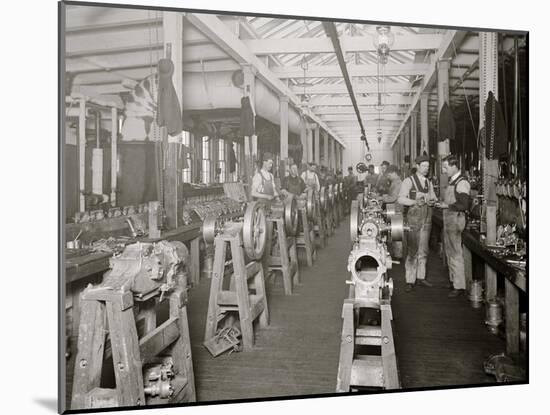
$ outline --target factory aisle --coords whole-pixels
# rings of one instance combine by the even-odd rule
[[[281,278],[268,282],[268,297],[271,320],[269,328],[256,330],[256,348],[253,352],[226,354],[213,358],[202,344],[210,281],[205,279],[190,292],[189,315],[198,401],[206,401],[330,393],[335,390],[341,329],[341,310],[343,301],[347,294],[347,276],[346,265],[349,252],[349,226],[347,221],[342,223],[326,247],[319,251],[318,259],[312,268],[301,267],[302,285],[296,288],[292,296],[284,296]],[[505,346],[504,340],[489,333],[484,324],[484,309],[473,309],[466,297],[448,299],[443,265],[437,255],[432,252],[428,269],[429,278],[435,285],[431,288],[417,287],[410,293],[405,292],[403,265],[396,265],[391,272],[395,288],[393,298],[394,330],[402,387],[409,388],[494,383],[495,379],[485,374],[482,367],[483,360],[489,355],[503,351]]]
[[[270,327],[256,330],[256,346],[253,352],[225,354],[214,359],[202,344],[207,310],[210,279],[201,280],[200,285],[190,291],[189,314],[196,387],[198,401],[205,401],[297,395],[331,393],[335,391],[342,321],[341,312],[343,301],[347,294],[346,275],[346,266],[349,249],[347,222],[343,222],[333,236],[329,238],[327,247],[318,250],[318,258],[313,267],[301,266],[301,285],[295,288],[292,296],[284,296],[282,279],[279,275],[275,281],[267,281]]]

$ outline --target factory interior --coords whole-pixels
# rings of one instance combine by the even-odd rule
[[[528,258],[527,254],[528,124],[528,33],[294,18],[60,2],[61,223],[62,409],[69,410],[203,403],[465,386],[528,383]]]

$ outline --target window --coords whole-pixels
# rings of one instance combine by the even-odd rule
[[[223,184],[226,180],[226,166],[225,145],[225,141],[219,138],[218,143],[218,168],[221,170],[219,175],[218,182]]]
[[[235,171],[231,174],[233,175],[233,179],[235,182],[239,181],[239,176],[241,168],[241,144],[237,142],[236,143],[232,143],[235,156],[236,160]]]
[[[191,153],[186,152],[184,155],[188,167],[183,169],[182,174],[182,181],[185,183],[191,183],[192,179],[191,174],[191,166],[192,162],[191,157]],[[191,134],[187,131],[183,131],[183,143],[190,151],[191,149]]]
[[[201,175],[201,183],[209,184],[211,180],[210,173],[210,140],[208,136],[204,136],[202,139],[202,152]]]

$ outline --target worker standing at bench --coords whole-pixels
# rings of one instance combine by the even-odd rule
[[[267,152],[263,154],[262,160],[263,162],[262,167],[253,177],[252,182],[251,195],[254,200],[271,201],[279,196],[275,184],[274,178],[271,172],[273,165],[273,157],[271,153]]]

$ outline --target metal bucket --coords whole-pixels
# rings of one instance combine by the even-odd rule
[[[488,327],[489,331],[494,334],[498,334],[498,326],[503,322],[502,315],[502,305],[498,300],[492,299],[487,302],[486,307],[486,320],[485,322]]]
[[[202,274],[203,278],[207,278],[209,279],[212,277],[213,265],[214,256],[212,252],[210,252],[210,249],[207,249],[203,260],[202,269]]]
[[[470,287],[470,291],[469,298],[471,302],[472,308],[477,309],[481,307],[483,300],[483,290],[482,281],[480,280],[473,280]]]

